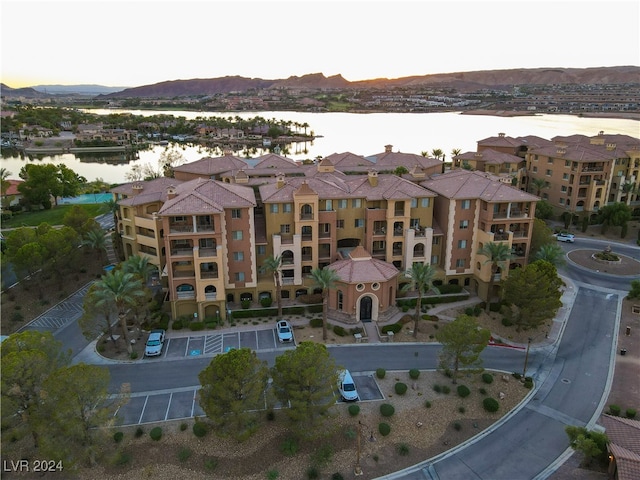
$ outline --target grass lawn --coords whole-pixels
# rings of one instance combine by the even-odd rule
[[[13,215],[9,220],[3,220],[1,226],[3,229],[10,228],[16,228],[24,226],[37,226],[44,222],[53,225],[63,225],[63,216],[75,205],[61,205],[48,210],[44,210],[33,212],[23,212]],[[101,204],[80,204],[79,206],[89,214],[89,216],[94,217],[107,212],[106,206]]]

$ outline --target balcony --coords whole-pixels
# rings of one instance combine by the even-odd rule
[[[196,230],[197,233],[210,232],[215,233],[215,230],[213,225],[197,225]]]
[[[304,261],[312,261],[313,257],[311,254],[306,255],[306,254],[301,256],[303,262]]]
[[[508,233],[493,233],[494,241],[506,241],[510,238],[509,237]]]
[[[188,224],[173,224],[169,225],[170,233],[188,233],[193,231],[193,229],[192,225]]]
[[[285,285],[293,285],[294,283],[294,278],[292,277],[283,277],[282,280],[282,284]]]
[[[209,301],[213,301],[217,299],[217,293],[213,292],[215,293],[205,293],[205,300]]]
[[[393,249],[392,251],[392,255],[397,256],[401,256],[403,253],[402,249]]]
[[[195,270],[175,270],[173,273],[173,278],[191,278],[195,277]]]
[[[200,271],[200,278],[205,279],[217,279],[218,277],[218,272],[216,271]]]
[[[300,220],[313,220],[313,214],[311,213],[301,213],[300,216]]]
[[[213,257],[217,256],[217,249],[212,247],[202,248],[203,247],[199,248],[199,256],[202,257]]]
[[[331,236],[331,232],[328,232],[320,231],[319,236],[319,238],[330,238]],[[304,241],[304,238],[303,239]]]
[[[385,228],[382,228],[378,229],[374,229],[373,234],[375,236],[383,236],[386,234],[386,230]]]
[[[175,249],[171,249],[171,255],[174,256],[193,256],[193,249],[191,248],[173,248]]]
[[[195,299],[195,292],[191,291],[186,291],[182,292],[176,292],[176,298],[179,300],[188,300]]]

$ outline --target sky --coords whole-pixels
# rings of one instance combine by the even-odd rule
[[[69,1],[0,0],[1,82],[12,88],[39,85],[99,84],[107,86],[132,87],[179,79],[212,78],[236,75],[253,78],[276,79],[315,73],[331,76],[340,74],[349,81],[481,70],[552,67],[579,68],[609,66],[640,65],[640,1],[516,0],[503,1],[459,0],[411,0],[407,1],[321,0],[272,1],[268,0],[191,0],[175,1],[149,0]]]

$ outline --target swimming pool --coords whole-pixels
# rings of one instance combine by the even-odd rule
[[[96,194],[82,194],[75,197],[68,197],[62,198],[59,202],[60,205],[71,204],[88,204],[103,203],[113,198],[113,195],[110,193],[98,193]]]

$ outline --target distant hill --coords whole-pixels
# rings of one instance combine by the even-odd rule
[[[13,98],[19,97],[30,98],[47,98],[48,95],[41,93],[30,87],[20,88],[15,89],[8,86],[2,83],[0,86],[0,94],[2,97]]]
[[[432,86],[442,88],[453,88],[460,92],[470,92],[482,89],[511,89],[514,85],[589,84],[616,84],[639,83],[640,66],[621,66],[619,67],[514,69],[448,73],[390,79],[383,78],[351,82],[338,75],[327,77],[318,73],[273,80],[232,76],[208,79],[174,80],[131,88],[101,96],[108,98],[153,98],[225,94],[250,90],[279,89],[351,89]]]
[[[91,85],[40,85],[32,86],[33,89],[39,92],[57,95],[67,95],[71,94],[90,95],[94,95],[107,94],[121,91],[126,89],[128,87],[113,87],[89,84]]]

